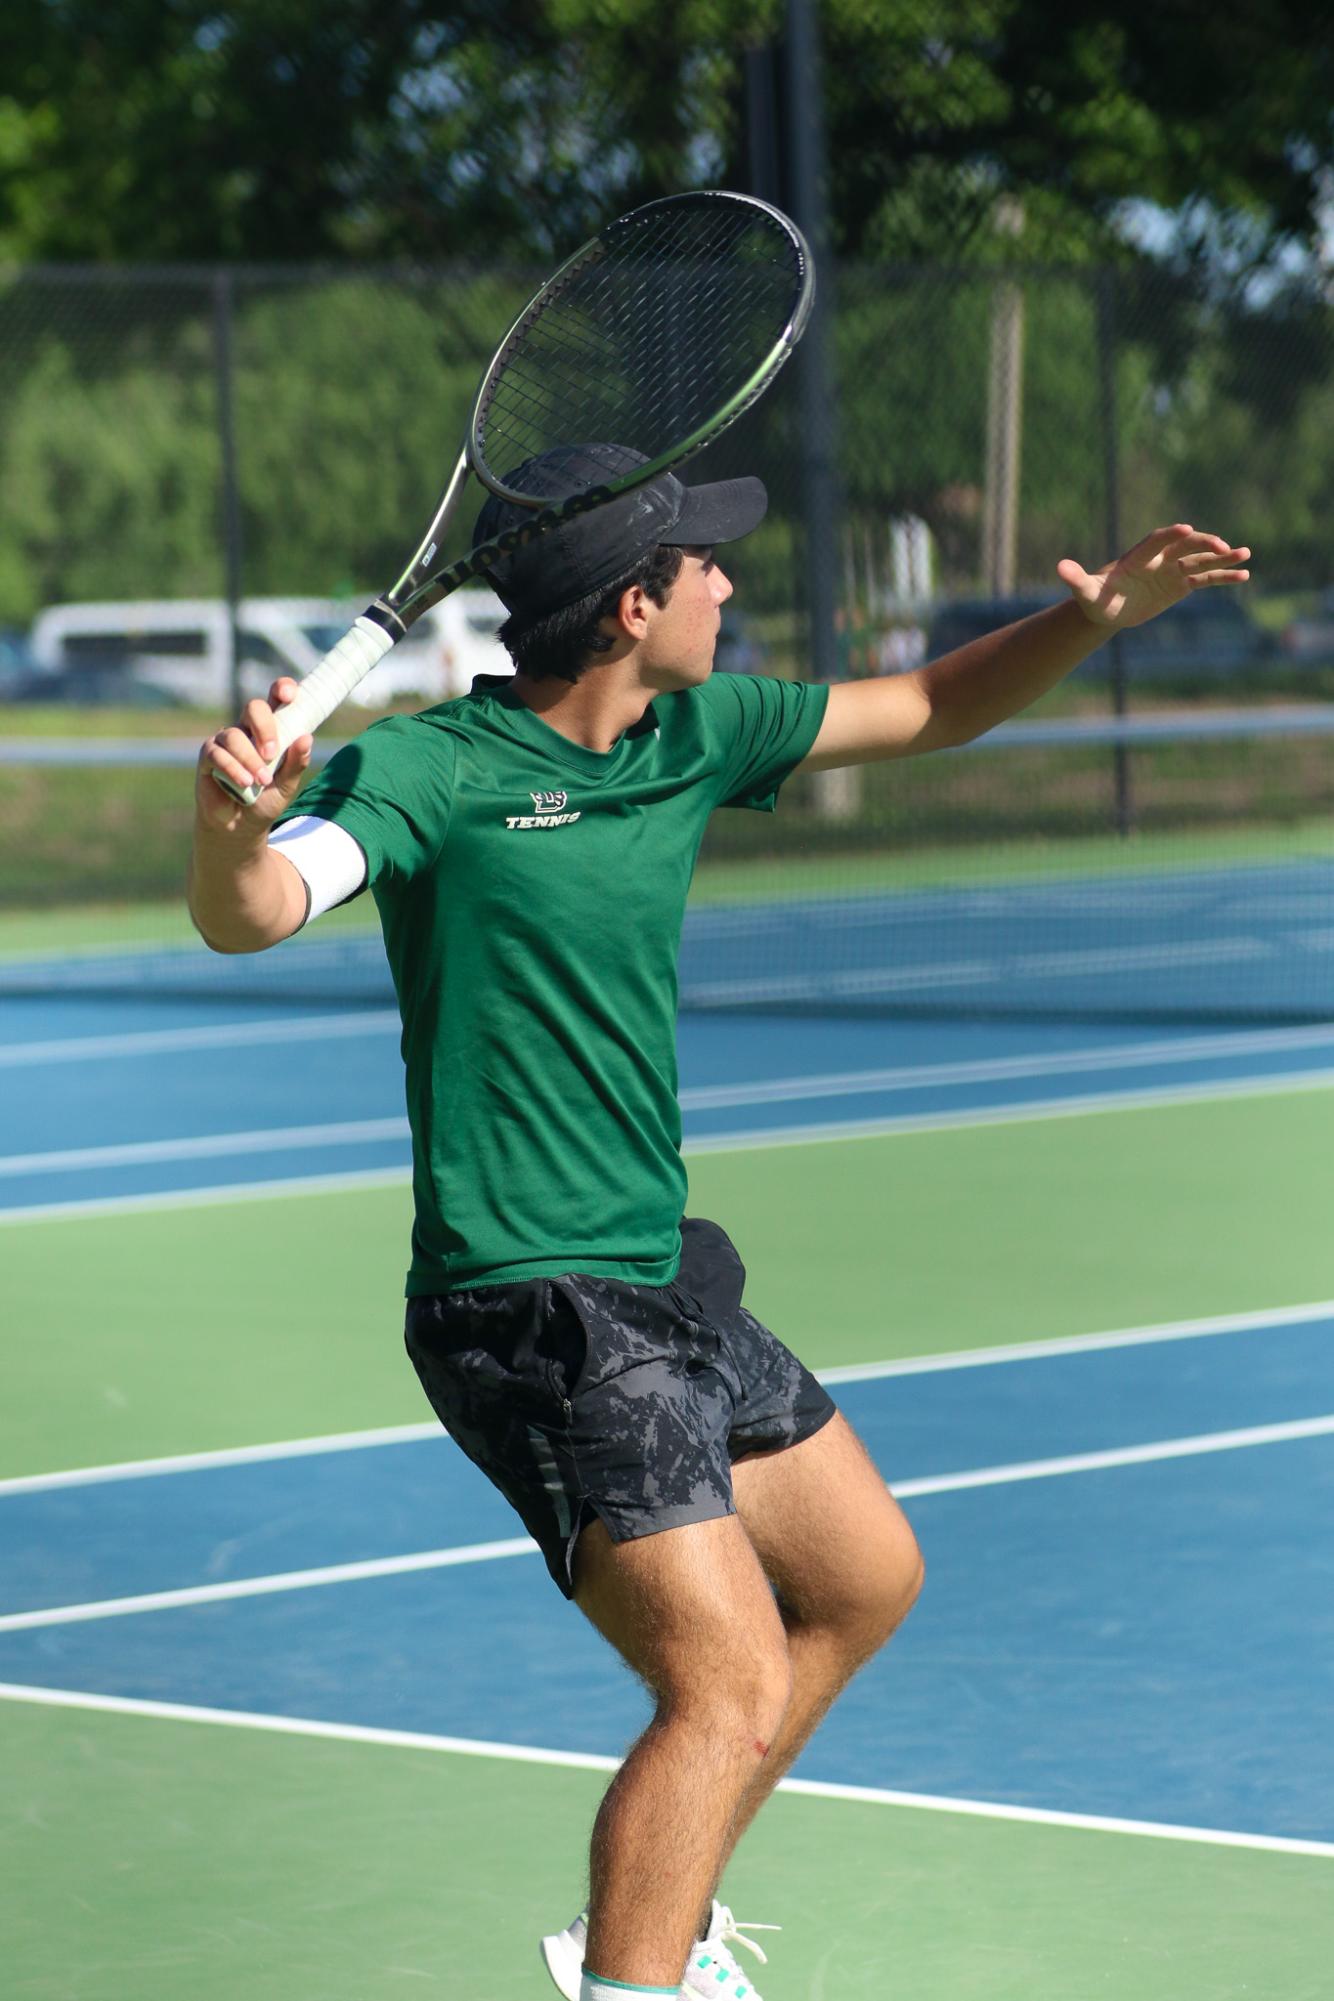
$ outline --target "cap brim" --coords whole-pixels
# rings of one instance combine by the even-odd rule
[[[761,523],[767,511],[768,497],[763,483],[756,477],[747,477],[687,487],[685,502],[670,533],[662,536],[663,542],[676,546],[711,546],[743,538]]]

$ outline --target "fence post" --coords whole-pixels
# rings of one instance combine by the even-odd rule
[[[1115,272],[1105,267],[1097,278],[1097,340],[1103,437],[1105,530],[1109,558],[1121,554],[1118,419],[1116,375],[1116,321]],[[1113,744],[1114,821],[1118,835],[1125,839],[1135,830],[1130,750],[1122,737]],[[1117,719],[1125,716],[1128,708],[1128,681],[1122,636],[1118,633],[1109,641],[1112,708]]]
[[[832,362],[834,271],[828,223],[822,65],[816,9],[811,0],[787,0],[781,56],[792,208],[796,220],[808,236],[820,273],[816,302],[802,343],[795,356],[800,416],[799,453],[803,516],[803,545],[811,673],[825,684],[838,678],[839,659],[836,620],[838,581],[840,500],[836,458],[837,409],[835,372]],[[860,807],[862,773],[855,766],[817,774],[814,786],[815,809],[822,819],[854,819]]]
[[[986,590],[994,597],[1012,596],[1015,589],[1023,418],[1025,299],[1021,280],[1002,273],[992,290],[987,408],[987,430],[983,533]],[[1022,232],[1024,219],[1022,204],[1012,196],[1003,196],[996,206],[995,227],[1000,234],[1016,240]]]
[[[242,701],[239,608],[242,586],[243,549],[234,416],[232,342],[234,310],[234,282],[232,272],[219,267],[213,279],[213,350],[220,451],[224,592],[228,615],[228,679],[232,714],[239,714]]]

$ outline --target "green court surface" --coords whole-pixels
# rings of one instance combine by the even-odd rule
[[[382,2001],[418,1995],[449,2001],[538,2001],[551,1990],[535,1956],[538,1936],[568,1919],[582,1899],[586,1833],[606,1776],[595,1770],[19,1701],[0,1701],[0,1899],[5,2001]],[[692,1208],[726,1222],[750,1267],[752,1302],[816,1367],[966,1349],[1297,1304],[1334,1295],[1334,1236],[1328,1228],[1330,1093],[1327,1089],[692,1156]],[[774,1799],[739,1851],[723,1890],[738,1916],[783,1924],[758,1975],[768,2001],[1326,2001],[1334,1958],[1334,1866],[1324,1857],[789,1793]],[[422,1421],[428,1415],[400,1343],[409,1190],[392,1185],[12,1222],[0,1229],[0,1324],[18,1332],[0,1424],[0,1475],[36,1472]]]
[[[584,1836],[605,1780],[603,1774],[406,1749],[263,1734],[236,1728],[0,1704],[0,1744],[8,1781],[0,1811],[0,1867],[7,1906],[6,2001],[377,2001],[432,1995],[448,2001],[526,2001],[554,1993],[537,1961],[536,1939],[566,1921],[581,1900]],[[783,1922],[761,1975],[767,2001],[1326,2001],[1334,1949],[1330,1864],[1320,1859],[783,1794],[771,1802],[738,1853],[724,1890],[738,1916]]]
[[[769,1145],[691,1157],[691,1208],[725,1223],[747,1262],[754,1308],[816,1367],[1056,1337],[1304,1302],[1334,1295],[1334,1236],[1329,1227],[1330,1093],[1318,1091],[811,1144]],[[401,1347],[401,1282],[407,1259],[409,1192],[406,1185],[9,1223],[0,1230],[0,1324],[22,1330],[0,1419],[0,1477],[418,1421],[429,1416]]]

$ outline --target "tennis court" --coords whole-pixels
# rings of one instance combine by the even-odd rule
[[[823,1373],[911,1514],[928,1559],[928,1590],[902,1635],[840,1703],[734,1861],[724,1892],[738,1914],[783,1923],[761,1982],[769,1997],[1316,1997],[1334,1953],[1334,1766],[1329,1739],[1334,1473],[1334,1265],[1327,1220],[1334,1029],[1304,997],[1296,1019],[1200,1020],[1186,997],[1147,1021],[1080,1013],[915,1018],[840,1006],[684,1012],[679,1047],[694,1210],[724,1219],[748,1263],[754,1306]],[[7,1142],[0,1166],[5,1319],[27,1333],[0,1432],[0,1684],[8,1770],[3,1865],[20,1892],[6,1991],[30,2001],[460,1992],[509,2001],[545,1991],[534,1942],[578,1907],[591,1807],[645,1710],[637,1686],[551,1589],[512,1515],[426,1416],[399,1337],[409,1198],[394,1017],[372,1000],[176,990],[146,977],[92,980],[83,975],[0,999]],[[1279,952],[1317,963],[1321,911],[1308,855],[1300,895],[1217,873],[1185,943],[1223,939],[1231,965]],[[694,918],[701,965],[776,922],[773,905]],[[876,925],[843,926],[832,950],[811,944],[812,906],[793,964],[828,964]],[[1126,883],[1066,899],[1101,936]],[[1180,887],[1159,876],[1156,945],[1182,934]],[[940,963],[942,932],[925,918],[894,964]],[[985,909],[960,937],[975,969],[988,961]]]

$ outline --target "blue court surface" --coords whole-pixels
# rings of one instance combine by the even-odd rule
[[[1077,1821],[1195,1830],[1204,1838],[1334,1855],[1334,1304],[1040,1346],[827,1370],[835,1394],[908,1511],[927,1555],[929,1586],[906,1629],[836,1706],[794,1772],[797,1786]],[[358,1436],[0,1482],[0,1693],[45,1701],[263,1720],[268,1727],[399,1738],[557,1763],[614,1761],[646,1716],[643,1693],[554,1587],[507,1506],[432,1423]],[[274,1189],[359,1187],[406,1179],[409,1158],[395,1015],[385,1007],[143,992],[7,995],[0,1003],[0,1222],[233,1200]],[[1086,1019],[908,1020],[694,1010],[679,1022],[681,1091],[687,1150],[762,1148],[783,1141],[1075,1117],[1107,1110],[1328,1089],[1334,1081],[1334,1024],[1149,1026]],[[1263,937],[1286,925],[1316,957],[1313,903],[1269,896]],[[1261,921],[1233,890],[1210,950]],[[703,912],[696,931],[725,972],[726,922]],[[1170,881],[1154,902],[1158,944],[1172,925]],[[979,891],[974,943],[994,916]],[[1102,921],[1127,890],[1106,886]],[[1108,1325],[1092,1299],[1082,1328]]]
[[[907,1508],[926,1551],[931,1587],[895,1645],[854,1683],[796,1769],[800,1782],[1210,1831],[1334,1852],[1334,1847],[1334,1305],[964,1358],[828,1372],[838,1398]],[[419,1425],[407,1430],[152,1466],[11,1481],[0,1487],[0,1684],[91,1700],[232,1712],[570,1757],[615,1758],[646,1717],[640,1689],[555,1589],[503,1502],[444,1435]]]
[[[69,995],[0,1001],[0,1080],[6,1108],[0,1166],[0,1218],[306,1182],[406,1177],[409,1159],[396,1015],[391,1009],[301,1008],[123,995],[113,1000]],[[1279,1092],[1334,1083],[1334,1024],[1234,1029],[1014,1021],[900,1021],[689,1013],[679,1025],[681,1096],[687,1150],[850,1132],[884,1132],[1228,1095]]]

